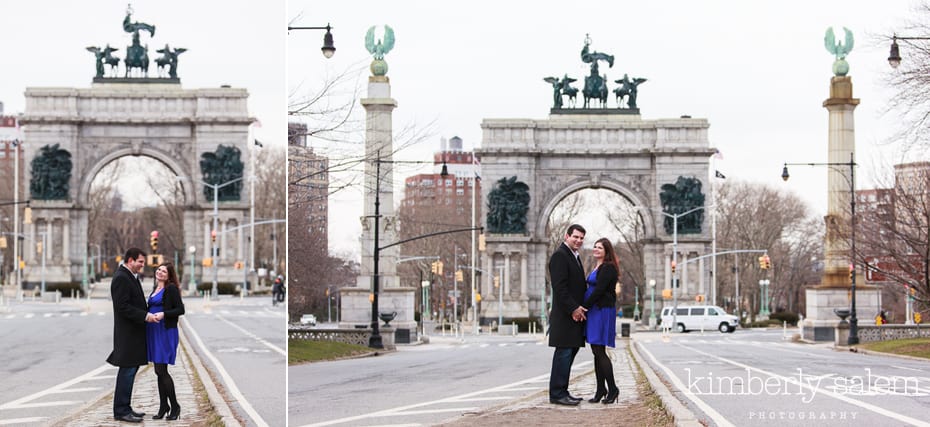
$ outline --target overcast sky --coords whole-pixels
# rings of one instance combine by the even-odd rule
[[[443,137],[461,136],[466,149],[481,145],[481,121],[486,118],[546,119],[551,105],[551,87],[542,80],[547,76],[583,76],[589,69],[578,57],[586,34],[590,34],[593,49],[616,56],[613,68],[600,67],[610,80],[621,78],[624,73],[649,79],[639,87],[639,104],[643,119],[675,118],[685,114],[710,120],[710,143],[725,155],[716,167],[730,179],[759,182],[799,193],[819,215],[826,212],[826,168],[792,167],[790,182],[780,180],[783,162],[826,162],[828,113],[821,103],[828,97],[833,58],[824,47],[825,29],[834,25],[839,40],[846,25],[855,35],[855,46],[848,58],[855,96],[862,100],[855,113],[859,188],[872,187],[873,171],[869,162],[879,155],[896,159],[895,146],[883,146],[895,129],[895,118],[881,115],[890,91],[883,87],[883,75],[891,71],[887,61],[890,42],[883,38],[902,30],[914,4],[908,1],[881,2],[869,1],[585,1],[455,2],[421,1],[390,2],[380,1],[325,2],[289,0],[288,17],[296,25],[332,25],[337,51],[328,61],[318,53],[323,34],[292,33],[288,36],[289,90],[295,93],[305,91],[324,76],[336,74],[358,63],[368,63],[363,37],[370,26],[388,24],[395,30],[396,46],[387,56],[393,96],[399,104],[393,115],[395,130],[411,124],[422,126],[435,121],[433,137],[397,157],[428,160]],[[330,247],[335,253],[359,253],[361,193],[359,189],[330,198]],[[398,198],[404,175],[395,176]],[[902,56],[907,60],[907,48],[902,47]]]
[[[212,88],[225,84],[249,90],[249,113],[260,120],[261,127],[253,127],[253,136],[266,144],[286,145],[285,74],[286,13],[283,1],[210,0],[200,1],[164,0],[136,0],[131,2],[134,12],[131,20],[156,25],[155,37],[142,32],[142,43],[150,46],[150,60],[160,55],[153,51],[168,44],[173,48],[181,47],[189,49],[179,57],[178,72],[183,87],[187,89]],[[4,115],[24,112],[26,87],[66,87],[89,88],[95,73],[95,57],[85,47],[110,45],[120,50],[114,55],[124,59],[127,45],[131,44],[131,34],[124,31],[122,25],[129,1],[121,0],[33,0],[4,2],[0,18],[0,39],[2,43],[2,72],[0,76],[0,102],[4,103]],[[149,72],[154,76],[156,68],[152,62]]]

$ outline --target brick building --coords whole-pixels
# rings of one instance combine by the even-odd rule
[[[329,162],[328,158],[314,152],[312,148],[308,147],[306,141],[307,127],[305,123],[288,123],[288,214],[289,220],[298,216],[305,217],[316,246],[326,250],[328,246],[328,222]]]

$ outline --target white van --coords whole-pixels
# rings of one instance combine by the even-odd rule
[[[661,324],[665,327],[675,327],[678,332],[685,332],[691,330],[711,330],[716,329],[722,332],[728,332],[732,333],[738,327],[738,320],[736,316],[728,314],[721,308],[717,306],[678,306],[674,320],[672,315],[674,307],[664,307],[661,313]],[[673,325],[677,320],[677,325]]]

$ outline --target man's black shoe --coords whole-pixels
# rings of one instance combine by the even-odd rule
[[[122,421],[134,423],[141,423],[143,419],[141,417],[137,417],[134,415],[130,413],[131,414],[128,414],[116,416],[114,418],[119,421]]]
[[[133,410],[131,410],[131,414],[136,417],[142,418],[146,415],[145,414],[144,412],[137,412]]]
[[[576,397],[569,394],[568,397],[569,399],[574,400],[580,402],[584,399],[577,397]]]
[[[561,405],[572,406],[577,406],[579,403],[579,401],[570,399],[567,395],[564,397],[558,399],[554,399],[550,398],[550,403]]]

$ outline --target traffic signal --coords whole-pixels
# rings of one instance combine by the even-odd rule
[[[6,249],[7,247],[7,242],[6,237],[4,237],[0,236],[0,249]]]
[[[151,232],[150,237],[150,245],[153,252],[157,252],[158,242],[158,236],[159,234],[157,230]]]
[[[699,294],[695,296],[695,301],[701,303],[699,302],[703,302],[705,298],[704,295],[700,294]]]
[[[670,265],[671,265],[671,273],[675,275],[677,263],[673,260]]]
[[[854,279],[855,271],[854,264],[850,264],[849,267],[849,276],[850,280],[852,280]]]
[[[213,263],[213,259],[209,257],[205,258],[203,258],[202,262],[202,266],[205,267],[212,267]]]
[[[455,280],[460,282],[464,281],[463,276],[463,271],[461,270],[457,270],[455,273]]]
[[[443,263],[440,261],[436,261],[431,264],[431,269],[432,273],[438,275],[442,275],[443,273]]]
[[[915,323],[920,324],[922,320],[922,316],[920,312],[915,312],[914,315],[914,319]]]
[[[234,264],[234,268],[237,270],[239,270],[243,268],[243,263],[239,261],[236,261]]]
[[[215,243],[217,235],[216,230],[212,230],[211,233],[211,242]]]
[[[771,268],[771,262],[770,258],[766,253],[758,258],[760,267],[760,269],[765,270],[767,270]]]

